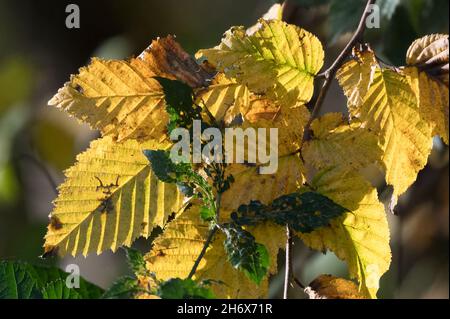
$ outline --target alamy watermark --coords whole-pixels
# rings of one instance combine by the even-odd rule
[[[65,24],[68,29],[79,29],[80,27],[80,9],[78,5],[76,4],[70,4],[66,6],[65,11],[68,14],[65,21]]]
[[[65,271],[70,274],[68,274],[65,281],[66,287],[70,289],[73,288],[80,288],[80,269],[78,265],[74,264],[69,264],[65,267]]]
[[[369,13],[365,20],[366,28],[371,29],[376,28],[380,28],[380,8],[378,5],[374,4],[369,6],[368,11]]]

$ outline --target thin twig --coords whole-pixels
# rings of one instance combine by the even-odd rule
[[[205,254],[207,249],[213,238],[218,229],[217,226],[214,226],[214,228],[210,230],[209,234],[206,241],[205,242],[201,252],[200,253],[195,262],[188,276],[188,279],[192,279],[201,261]]]
[[[294,276],[293,279],[296,284],[301,288],[304,290],[306,288],[297,277]]]
[[[285,262],[285,277],[284,284],[283,299],[288,299],[288,294],[289,286],[293,277],[292,258],[292,251],[293,241],[292,232],[289,226],[290,225],[286,225],[286,241]]]
[[[313,110],[312,110],[310,119],[305,128],[304,141],[311,139],[311,135],[310,126],[313,120],[318,117],[325,98],[329,88],[336,73],[346,58],[347,58],[355,44],[362,41],[363,34],[366,28],[366,20],[370,12],[370,9],[373,4],[375,4],[376,0],[368,0],[365,8],[360,20],[358,27],[350,40],[335,60],[330,67],[323,72],[317,75],[317,78],[323,78],[325,79],[315,103]]]
[[[331,84],[333,78],[345,59],[347,58],[355,44],[362,41],[363,34],[366,28],[366,20],[370,12],[371,5],[375,4],[376,0],[368,0],[362,15],[358,26],[352,37],[333,63],[328,69],[318,75],[317,78],[323,78],[325,79],[319,93],[312,111],[310,119],[305,127],[303,140],[306,141],[312,138],[310,127],[313,120],[318,117],[325,98]],[[285,262],[285,277],[284,284],[283,299],[287,299],[289,286],[292,280],[303,289],[305,289],[304,285],[293,275],[292,254],[292,244],[293,246],[292,232],[287,224],[286,229],[287,241],[286,240]],[[300,156],[301,154],[301,148],[300,150]]]
[[[198,267],[205,254],[207,249],[212,241],[215,234],[219,228],[218,224],[219,224],[220,213],[221,197],[222,193],[218,192],[216,199],[216,216],[215,216],[217,224],[213,226],[213,227],[210,231],[201,251],[194,264],[188,276],[188,279],[192,279],[192,278],[197,270]]]

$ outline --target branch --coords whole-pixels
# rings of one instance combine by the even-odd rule
[[[364,32],[366,28],[366,20],[370,12],[370,7],[375,4],[376,0],[368,0],[366,6],[360,19],[359,24],[351,39],[344,48],[330,67],[323,72],[317,75],[317,78],[326,78],[319,93],[319,95],[316,101],[309,120],[305,128],[304,141],[311,139],[311,135],[310,126],[313,120],[318,117],[325,98],[332,81],[337,71],[341,66],[343,62],[348,56],[356,43],[361,42]]]
[[[210,231],[206,241],[202,249],[202,250],[196,260],[188,276],[188,279],[192,279],[201,261],[205,254],[207,249],[213,238],[218,229],[217,225],[216,227],[215,225],[214,228]]]
[[[194,264],[188,276],[188,279],[192,279],[192,278],[197,270],[198,267],[205,254],[207,249],[212,241],[213,238],[215,234],[219,228],[217,224],[213,226],[213,227],[210,231],[202,249],[202,250],[194,263]],[[216,199],[216,223],[219,223],[220,213],[221,197],[222,193],[218,192]]]
[[[304,290],[306,288],[297,277],[294,277],[293,279],[296,284],[302,289]]]
[[[283,299],[288,299],[288,291],[291,280],[293,278],[292,251],[293,241],[292,232],[289,226],[287,224],[286,227],[286,241],[285,262],[285,277],[284,284]]]

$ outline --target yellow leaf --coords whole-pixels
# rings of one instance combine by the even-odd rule
[[[252,200],[258,200],[265,204],[269,204],[275,199],[283,195],[295,192],[303,183],[303,165],[298,155],[294,154],[278,158],[278,171],[274,174],[259,174],[259,170],[258,166],[250,166],[242,164],[232,164],[228,166],[225,171],[225,175],[233,175],[235,181],[231,184],[230,189],[222,194],[221,205],[221,217],[228,218],[230,212],[235,210],[242,204],[247,204]]]
[[[303,138],[303,129],[308,121],[310,114],[306,107],[302,104],[292,105],[280,104],[270,99],[261,97],[250,93],[245,85],[238,84],[236,81],[228,79],[224,74],[219,73],[209,87],[201,92],[198,97],[198,103],[204,105],[218,121],[224,120],[225,124],[229,125],[236,116],[242,115],[244,123],[241,128],[245,129],[249,127],[258,128],[278,128],[278,142],[279,146],[278,153],[280,157],[298,150]]]
[[[236,77],[239,83],[246,84],[254,93],[261,93],[268,92],[273,98],[299,102],[305,104],[311,99],[313,92],[313,83],[314,77],[319,71],[323,65],[324,53],[320,41],[310,33],[293,25],[277,20],[266,21],[262,19],[258,22],[262,25],[254,34],[248,35],[243,27],[234,27],[227,31],[220,45],[211,49],[201,50],[197,53],[197,57],[205,57],[221,71],[232,77]]]
[[[318,169],[341,165],[358,170],[376,162],[382,159],[382,151],[378,145],[378,140],[376,135],[362,127],[360,123],[354,122],[350,124],[345,124],[341,113],[329,113],[311,122],[311,126],[314,136],[312,140],[306,142],[302,149],[302,153],[304,161]]]
[[[145,257],[148,270],[156,274],[157,278],[163,280],[176,277],[183,278],[187,277],[203,247],[209,232],[209,225],[201,220],[199,216],[198,206],[194,205],[179,215],[165,227],[164,233],[155,240],[152,249]],[[217,232],[205,255],[201,261],[194,277],[197,280],[213,279],[212,289],[218,298],[260,298],[267,297],[268,287],[268,278],[264,279],[260,286],[251,281],[241,272],[233,268],[229,262],[223,246],[224,235]],[[276,272],[276,263],[278,250],[283,242],[284,233],[280,227],[267,224],[263,224],[249,230],[255,237],[257,242],[265,245],[269,253],[271,265],[271,273]]]
[[[348,100],[348,104],[349,108],[357,107],[362,104],[372,82],[376,68],[378,64],[373,52],[369,47],[367,50],[361,51],[353,49],[353,55],[354,59],[348,62],[341,67],[336,74],[336,76]]]
[[[406,60],[407,64],[412,67],[406,67],[404,71],[410,81],[419,102],[421,113],[424,119],[432,125],[433,129],[433,134],[441,136],[447,145],[449,142],[449,94],[448,90],[449,76],[449,46],[448,35],[442,34],[431,34],[423,37],[414,41],[408,50]]]
[[[193,87],[204,86],[209,75],[175,42],[173,36],[153,41],[152,45],[139,56],[128,61],[93,59],[89,65],[80,69],[79,74],[72,76],[70,81],[49,101],[49,105],[56,106],[66,111],[73,116],[94,128],[100,130],[103,136],[110,136],[119,141],[129,139],[161,141],[164,137],[168,116],[165,111],[165,104],[163,91],[157,81],[151,78],[158,76],[181,80]]]
[[[406,67],[404,71],[419,102],[420,113],[423,119],[432,126],[433,130],[432,134],[440,136],[448,146],[449,143],[449,93],[448,86],[430,76],[425,72],[421,72],[417,67]]]
[[[163,226],[172,212],[176,212],[182,205],[182,198],[175,185],[161,183],[153,173],[147,159],[142,153],[143,149],[155,147],[151,142],[141,144],[133,140],[129,140],[121,144],[114,142],[110,136],[91,142],[90,148],[85,152],[78,155],[76,164],[65,172],[66,180],[59,188],[59,195],[54,202],[55,206],[52,212],[44,247],[46,253],[56,252],[62,256],[67,254],[76,255],[81,253],[86,256],[90,252],[100,253],[107,249],[115,250],[122,245],[129,246],[139,236],[149,236],[154,227]]]
[[[246,86],[238,83],[235,80],[227,78],[223,73],[218,73],[211,84],[205,89],[199,92],[196,98],[198,104],[207,108],[218,122],[223,121],[227,124],[229,123],[239,114],[245,115],[250,107],[250,101],[249,92]]]
[[[380,145],[384,153],[382,158],[386,171],[386,182],[394,186],[394,195],[395,199],[406,191],[411,184],[415,181],[418,173],[425,165],[431,150],[432,143],[431,134],[432,127],[422,118],[417,99],[408,82],[407,77],[396,71],[377,67],[368,90],[360,104],[350,105],[349,110],[352,116],[358,119],[367,128],[371,130],[379,137]],[[348,98],[354,83],[343,78],[338,78]],[[343,66],[344,69],[351,70],[356,61],[351,61]],[[359,72],[360,67],[355,67],[355,72]]]
[[[304,128],[309,120],[310,114],[307,108],[301,104],[289,107],[279,105],[268,99],[262,98],[258,98],[253,96],[250,103],[250,107],[248,111],[245,115],[243,128],[253,127],[254,128],[265,128],[267,132],[272,128],[278,128],[278,156],[281,157],[297,152],[300,148],[303,138]],[[266,146],[270,143],[268,134],[267,133]]]
[[[330,275],[322,275],[314,279],[310,284],[304,291],[309,295],[310,299],[366,299],[360,293],[357,286],[354,282],[341,278]]]
[[[331,221],[329,226],[318,229],[308,234],[299,234],[305,244],[314,249],[321,251],[332,250],[337,257],[347,262],[350,276],[358,280],[360,284],[360,291],[367,297],[376,298],[380,278],[389,268],[391,257],[389,242],[389,230],[383,205],[379,202],[376,190],[352,169],[344,170],[337,168],[329,168],[318,173],[312,182],[312,187],[338,204],[348,209],[349,213]]]

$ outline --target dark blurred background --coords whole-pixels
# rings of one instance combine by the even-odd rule
[[[125,1],[121,0],[81,1],[62,1],[0,0],[0,259],[17,259],[38,263],[56,263],[63,267],[69,263],[78,263],[85,278],[105,288],[118,276],[127,272],[123,254],[106,252],[100,256],[93,256],[44,261],[36,257],[42,254],[42,245],[52,201],[56,196],[55,185],[62,182],[64,170],[73,164],[77,153],[83,151],[98,134],[59,111],[46,105],[51,97],[78,68],[88,63],[90,57],[125,58],[139,54],[155,37],[174,34],[185,49],[193,55],[198,49],[216,46],[225,30],[234,25],[251,26],[275,2],[268,0],[207,0]],[[449,294],[449,230],[448,149],[439,139],[435,139],[435,146],[428,165],[419,175],[417,182],[401,200],[398,209],[398,216],[389,215],[393,260],[390,271],[382,278],[380,294],[386,298],[448,298]],[[400,65],[404,64],[406,50],[414,39],[429,33],[448,33],[448,0],[381,0],[381,29],[368,30],[366,38],[385,62]],[[358,21],[365,1],[358,0],[291,0],[286,19],[318,35],[326,51],[326,65],[330,64],[345,44]],[[330,253],[325,255],[311,251],[298,242],[295,246],[295,271],[305,284],[323,272],[346,276],[346,266]],[[324,111],[345,110],[345,100],[338,86],[334,83],[327,98]],[[67,29],[65,8],[70,3],[78,4],[81,11],[81,29]],[[279,275],[272,280],[271,297],[279,297],[283,279]],[[304,297],[303,293],[293,290],[292,297]],[[145,240],[136,244],[145,247]]]

